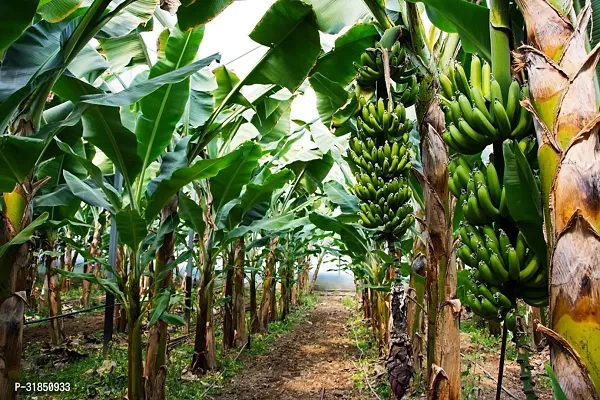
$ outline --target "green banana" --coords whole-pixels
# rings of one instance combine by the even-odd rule
[[[504,108],[504,102],[502,92],[502,90],[499,83],[496,79],[492,79],[490,85],[491,96],[490,100],[493,104],[497,99]],[[493,113],[492,112],[492,116],[495,117]]]
[[[510,240],[507,234],[501,229],[499,231],[500,235],[499,236],[500,249],[502,253],[506,252],[507,248],[511,246]]]
[[[467,265],[473,268],[475,268],[477,265],[476,259],[470,249],[465,244],[458,249],[457,254],[460,259]]]
[[[509,298],[500,291],[496,289],[496,291],[492,290],[494,297],[496,301],[501,307],[508,308],[512,308],[513,304]]]
[[[487,136],[490,141],[496,141],[500,139],[500,137],[495,127],[491,123],[488,118],[484,115],[485,114],[476,107],[473,111],[473,116],[475,124],[474,125],[478,127],[480,131]]]
[[[489,266],[484,262],[480,261],[477,268],[483,280],[487,283],[491,285],[498,285],[502,283],[503,283],[502,279],[497,275],[493,273]]]
[[[519,264],[523,264],[525,260],[527,246],[526,248],[526,243],[524,235],[520,232],[519,232],[516,239],[515,247],[515,251],[517,255],[519,263]]]
[[[477,190],[477,198],[478,202],[481,207],[489,217],[496,219],[500,214],[499,210],[493,205],[490,196],[487,186],[484,184],[479,184]]]
[[[541,298],[533,298],[523,297],[523,301],[529,305],[535,307],[545,307],[549,305],[549,297],[545,296],[547,297]]]
[[[525,288],[534,288],[547,287],[548,283],[548,276],[547,271],[543,270],[542,271],[538,270],[538,271],[535,276],[535,277],[526,282],[521,283],[521,285]]]
[[[489,300],[495,307],[499,307],[500,305],[495,298],[493,293],[483,284],[479,284],[478,289],[481,295],[485,298]]]
[[[484,135],[474,130],[468,122],[464,119],[460,118],[457,126],[462,134],[465,135],[478,144],[482,149],[490,143],[488,138]]]
[[[460,94],[458,97],[457,101],[460,107],[460,108],[462,115],[469,125],[475,125],[473,113],[473,108],[469,100],[464,94]]]
[[[469,180],[470,171],[463,165],[458,165],[456,168],[454,175],[456,175],[460,181],[461,187],[466,187],[467,184]]]
[[[513,332],[517,331],[516,330],[516,316],[513,309],[505,315],[504,319],[507,329]]]
[[[528,110],[524,107],[520,107],[519,111],[519,115],[516,126],[511,132],[510,137],[514,139],[518,139],[524,136],[530,132],[532,122],[532,118]]]
[[[469,83],[464,69],[461,63],[456,62],[455,67],[457,82],[456,80],[458,90],[469,98],[471,98],[471,91]]]
[[[493,163],[491,161],[486,168],[486,175],[487,185],[492,202],[498,208],[500,204],[502,190],[497,171]]]
[[[492,81],[491,72],[491,68],[490,64],[486,61],[483,62],[482,71],[482,89],[481,91],[484,97],[489,101],[491,98],[491,79]]]
[[[482,84],[482,66],[480,58],[474,53],[471,60],[470,73],[470,82],[472,87],[471,89],[475,88],[480,91]]]
[[[508,281],[510,276],[508,271],[506,270],[502,261],[499,255],[493,252],[490,256],[490,266],[494,273],[497,278],[502,282]]]
[[[495,99],[492,104],[492,108],[494,117],[499,131],[503,138],[510,138],[512,130],[510,121],[505,109],[502,103],[499,99]]]
[[[489,318],[498,318],[498,317],[500,310],[490,301],[487,298],[483,297],[481,301],[482,308],[485,313],[491,317]]]
[[[447,100],[451,100],[453,96],[453,86],[451,81],[448,77],[448,76],[442,73],[439,74],[440,85],[442,89],[443,94]]]
[[[536,255],[535,254],[524,269],[520,271],[519,276],[520,281],[525,282],[526,282],[534,277],[536,273],[540,266],[540,264]]]
[[[508,258],[508,262],[509,274],[512,280],[519,280],[520,276],[520,263],[518,255],[515,249],[510,245],[507,250]]]
[[[485,310],[484,312],[481,302],[472,294],[468,296],[469,301],[469,305],[474,313],[484,318],[486,317],[486,315]]]
[[[510,122],[514,121],[515,114],[520,104],[521,95],[519,83],[515,80],[513,80],[509,88],[506,109],[506,113],[508,117]]]

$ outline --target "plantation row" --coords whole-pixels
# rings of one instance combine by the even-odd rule
[[[248,36],[264,51],[258,62],[240,78],[215,54],[198,60],[206,30],[232,0],[182,0],[180,6],[166,0],[28,0],[18,7],[1,6],[0,51],[0,188],[3,194],[0,221],[0,398],[14,399],[22,365],[24,315],[36,307],[48,314],[51,344],[64,341],[61,292],[69,293],[72,281],[82,281],[80,306],[89,307],[94,287],[106,293],[105,347],[115,331],[127,332],[127,398],[164,400],[170,361],[167,351],[173,327],[182,326],[195,339],[188,372],[200,375],[216,369],[215,308],[222,308],[222,348],[245,349],[252,334],[267,332],[269,322],[284,318],[313,288],[325,257],[337,258],[338,268],[352,272],[365,319],[387,367],[391,390],[397,398],[425,389],[428,398],[461,399],[459,318],[466,310],[503,332],[496,399],[500,396],[507,339],[511,336],[518,350],[523,392],[528,399],[537,398],[529,360],[528,336],[544,337],[550,348],[552,366],[548,368],[556,398],[593,399],[600,393],[600,369],[598,304],[600,160],[598,153],[598,49],[594,29],[600,25],[600,4],[586,0],[481,1],[275,0]],[[291,117],[301,101],[315,94],[318,120],[306,121]],[[317,266],[310,283],[309,272],[316,256]]]

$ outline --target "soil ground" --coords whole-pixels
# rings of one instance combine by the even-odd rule
[[[356,367],[348,357],[348,351],[352,351],[354,344],[348,336],[345,324],[351,312],[341,304],[341,295],[324,295],[319,298],[319,303],[310,313],[307,319],[276,340],[271,351],[263,355],[242,357],[244,366],[242,371],[223,385],[225,391],[212,399],[225,400],[262,400],[271,399],[275,400],[332,399],[361,399],[354,389],[350,376],[356,371]]]
[[[243,366],[237,374],[221,383],[222,393],[205,398],[218,400],[283,400],[326,399],[353,400],[375,398],[367,388],[361,391],[355,387],[356,376],[361,374],[357,363],[362,356],[354,340],[348,322],[354,318],[360,320],[360,312],[342,304],[343,295],[327,293],[320,295],[318,304],[308,312],[308,316],[288,331],[278,335],[269,346],[269,351],[263,354],[255,355],[245,352],[240,357]],[[493,343],[481,343],[483,331],[478,330],[473,332],[461,332],[463,399],[494,399],[500,347]],[[69,335],[89,335],[102,332],[104,314],[99,313],[64,319],[64,331]],[[507,355],[503,385],[511,394],[502,393],[502,399],[526,399],[521,390],[520,368],[514,359],[514,351],[512,357]],[[543,365],[549,362],[548,350],[531,356],[532,373],[537,378],[536,393],[541,400],[553,399],[549,385],[542,385]],[[23,337],[24,345],[49,342],[49,330],[47,325],[34,325],[25,328]],[[370,361],[369,378],[373,386],[387,379],[381,362],[375,358]],[[418,396],[412,399],[422,399]]]

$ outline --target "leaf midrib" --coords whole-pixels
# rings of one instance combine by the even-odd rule
[[[155,118],[152,133],[150,137],[144,158],[142,166],[142,175],[147,167],[149,160],[150,152],[156,137],[156,133],[160,124],[160,123],[166,102],[169,97],[171,89],[174,84],[168,84],[166,92],[162,100],[157,117]],[[173,70],[177,70],[181,64],[183,56],[187,47],[192,32],[190,31],[187,35],[183,48]]]

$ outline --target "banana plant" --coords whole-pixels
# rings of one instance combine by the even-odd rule
[[[546,335],[551,345],[552,366],[559,384],[567,398],[598,398],[600,391],[600,355],[594,346],[600,327],[591,310],[597,307],[597,300],[593,294],[597,290],[598,218],[595,206],[598,202],[598,182],[593,171],[598,171],[598,104],[595,93],[594,81],[598,57],[598,45],[591,51],[585,32],[592,16],[590,1],[578,5],[579,13],[575,19],[574,2],[557,3],[541,0],[530,2],[518,1],[527,29],[527,44],[520,49],[519,61],[530,83],[530,95],[527,106],[534,115],[537,122],[535,126],[539,141],[538,156],[541,178],[541,199],[543,203],[546,237],[550,255],[549,278],[551,328],[537,327]]]
[[[18,299],[24,284],[17,278],[18,270],[26,263],[23,237],[29,238],[33,232],[27,228],[32,222],[32,199],[46,181],[34,181],[32,174],[41,161],[40,156],[62,127],[76,125],[80,118],[80,112],[72,113],[59,121],[45,123],[43,113],[55,83],[67,70],[76,75],[96,76],[104,70],[103,60],[96,50],[88,46],[89,41],[117,19],[122,23],[129,21],[130,30],[147,21],[151,16],[156,4],[145,4],[135,16],[128,11],[132,1],[127,0],[114,7],[106,0],[96,0],[83,7],[65,9],[36,1],[29,1],[15,13],[7,11],[2,13],[3,24],[6,28],[1,45],[2,62],[0,74],[3,84],[0,96],[0,132],[2,136],[2,153],[9,156],[3,158],[2,169],[3,183],[2,188],[3,196],[2,219],[5,227],[0,242],[13,248],[4,252],[1,269],[4,277],[0,298],[0,306],[4,315],[15,315],[14,334],[10,334],[5,348],[0,349],[0,357],[6,367],[0,377],[2,392],[13,398],[15,394],[12,388],[20,373],[21,343],[17,339],[22,328],[22,307]],[[40,225],[48,216],[42,213],[35,226]],[[16,159],[17,154],[29,154],[26,158]]]

